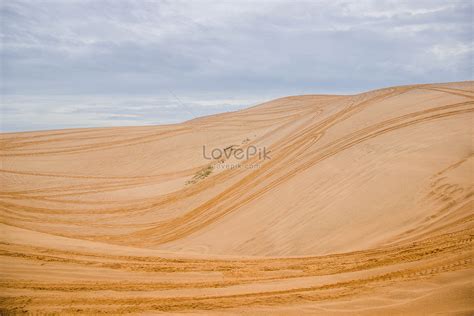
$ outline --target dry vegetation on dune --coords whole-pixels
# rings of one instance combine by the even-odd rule
[[[299,315],[304,314],[344,315],[415,314],[472,314],[474,310],[472,295],[473,176],[472,131],[474,96],[474,82],[393,87],[350,96],[312,95],[282,98],[240,111],[206,117],[174,125],[138,127],[79,129],[1,134],[1,225],[0,232],[1,314],[37,313],[60,314],[140,313],[265,314]],[[226,157],[209,160],[203,157],[203,144],[208,148],[231,149]],[[266,148],[270,159],[254,155],[245,160],[235,158],[235,152]]]

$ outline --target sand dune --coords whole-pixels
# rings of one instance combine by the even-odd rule
[[[174,125],[138,127],[79,129],[0,134],[1,158],[1,313],[76,313],[80,314],[121,313],[271,314],[291,315],[310,314],[338,315],[421,314],[473,314],[474,308],[472,277],[473,193],[473,140],[474,82],[393,87],[350,96],[312,95],[281,98],[244,110],[205,117]],[[254,155],[240,159],[235,155],[241,150],[266,150],[267,159]],[[230,154],[226,157],[206,159],[213,149]]]

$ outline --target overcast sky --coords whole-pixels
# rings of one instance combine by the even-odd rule
[[[177,122],[200,115],[237,109],[276,97],[293,94],[328,93],[351,93],[400,84],[473,80],[473,1],[435,1],[300,1],[296,0],[270,1],[124,1],[120,0],[72,1],[27,1],[1,0],[2,111],[2,131],[74,127],[151,124]]]

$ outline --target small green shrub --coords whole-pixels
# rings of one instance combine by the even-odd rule
[[[200,170],[195,174],[191,180],[186,181],[186,184],[192,184],[197,182],[200,180],[204,179],[211,174],[213,170],[213,166],[211,165],[208,166]]]

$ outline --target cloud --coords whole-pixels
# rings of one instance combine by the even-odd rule
[[[198,99],[187,97],[178,100],[171,95],[167,96],[133,95],[129,96],[117,95],[4,95],[2,101],[3,105],[1,110],[0,131],[16,131],[39,130],[82,127],[134,126],[143,125],[170,124],[202,116],[218,113],[238,110],[250,105],[254,105],[264,100],[258,99],[221,99],[217,98],[207,99],[202,98]]]
[[[307,93],[348,93],[397,84],[452,81],[472,79],[472,1],[307,1],[301,0],[259,1],[182,1],[111,1],[26,1],[10,0],[1,3],[2,37],[2,89],[4,94],[31,95],[73,94],[78,95],[156,95],[170,97],[169,90],[182,97],[193,97],[194,101],[235,97],[264,100],[267,96]]]

